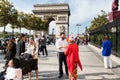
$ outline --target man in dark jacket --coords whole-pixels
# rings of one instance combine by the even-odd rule
[[[46,44],[46,37],[44,35],[41,41],[41,50],[43,54],[44,57],[44,50],[46,54],[47,57],[48,55]]]
[[[25,51],[25,44],[26,36],[23,34],[21,34],[20,39],[18,42],[17,47],[17,53],[19,56],[20,58],[21,53],[24,53]]]

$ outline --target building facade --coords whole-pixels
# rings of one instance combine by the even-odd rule
[[[55,32],[56,37],[59,37],[59,35],[61,32],[65,32],[67,36],[69,33],[69,20],[70,12],[69,5],[67,4],[35,4],[34,7],[33,14],[34,12],[35,16],[41,18],[43,20],[48,20],[48,18],[51,22],[52,20],[56,21],[56,34]]]
[[[103,37],[107,35],[107,37],[108,35],[113,44],[112,53],[117,56],[120,57],[120,19],[116,19],[118,20],[114,20],[114,21],[100,27],[92,31],[90,31],[89,35],[90,33],[90,42],[95,45],[99,47],[101,47],[103,39],[105,38]]]

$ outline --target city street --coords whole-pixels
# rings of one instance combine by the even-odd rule
[[[116,70],[117,69],[119,69],[119,67],[115,67],[120,65],[115,64],[113,65],[113,69],[105,69],[103,65],[103,61],[100,53],[96,53],[96,51],[92,50],[89,46],[85,45],[80,45],[79,48],[80,55],[81,61],[83,65],[83,71],[80,71],[79,67],[78,70],[78,80],[120,80],[120,78]],[[57,51],[54,45],[48,45],[47,47],[48,51],[48,55],[47,57],[42,55],[42,52],[39,58],[39,80],[68,80],[68,78],[65,73],[62,79],[58,79],[57,76],[58,78],[58,64],[57,55]],[[3,59],[4,55],[2,54],[0,54],[1,55],[0,58],[0,71],[4,70],[3,69],[2,67],[3,67],[5,63],[4,63],[5,61]],[[32,80],[35,80],[35,73],[33,70],[32,75]],[[23,75],[24,79],[24,80],[28,80],[27,76],[25,74],[24,77]]]
[[[36,70],[29,74],[29,80],[32,76],[32,80],[38,80],[69,80],[69,76],[65,73],[65,67],[63,63],[63,67],[64,75],[61,69],[61,61],[65,62],[65,57],[63,53],[65,47],[66,47],[67,43],[64,39],[66,38],[68,42],[73,43],[74,40],[78,45],[80,42],[79,49],[79,54],[74,52],[78,51],[78,47],[76,45],[73,50],[74,45],[68,49],[68,54],[70,50],[72,54],[68,55],[69,61],[68,60],[69,70],[72,75],[72,79],[77,77],[71,73],[76,72],[76,69],[72,70],[76,64],[71,64],[77,61],[79,64],[78,56],[80,56],[80,60],[83,68],[82,72],[78,66],[78,75],[77,80],[120,80],[120,23],[120,12],[119,8],[120,0],[103,0],[105,1],[96,0],[92,1],[88,0],[0,0],[0,68],[1,76],[8,61],[6,61],[14,58],[16,52],[16,58],[20,58],[20,59],[20,63],[16,62],[23,65],[16,65],[21,67],[20,71],[15,69],[8,68],[7,71],[8,76],[4,77],[7,79],[12,79],[16,78],[17,80],[21,79],[21,69],[23,74],[27,75],[22,75],[22,80],[28,80],[28,74],[26,74],[32,70]],[[59,62],[58,59],[58,53],[55,45],[58,41],[59,53]],[[39,45],[41,46],[40,55],[36,55]],[[16,68],[16,67],[13,59],[13,64],[8,65]],[[42,54],[42,53],[45,48],[46,56]],[[30,53],[24,56],[23,53]],[[47,56],[46,47],[47,46],[48,55]],[[38,67],[36,66],[38,57]],[[9,54],[5,57],[6,52]],[[67,65],[66,67],[66,73],[67,73]],[[59,75],[59,69],[61,73]],[[110,64],[112,60],[112,65]],[[15,60],[15,62],[19,60]],[[57,39],[62,38],[59,40]],[[60,69],[59,67],[60,64]],[[38,68],[38,73],[37,71]]]

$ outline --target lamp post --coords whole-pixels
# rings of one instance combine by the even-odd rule
[[[79,26],[81,26],[81,24],[76,24],[77,27],[78,25],[78,36],[79,34]]]
[[[86,36],[88,32],[87,27],[86,25],[85,30],[85,31]]]
[[[52,35],[54,35],[54,28],[52,28]]]

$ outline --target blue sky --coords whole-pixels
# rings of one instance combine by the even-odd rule
[[[15,8],[19,11],[22,11],[28,13],[32,13],[34,3],[35,4],[42,4],[57,3],[68,3],[70,8],[71,15],[70,16],[70,33],[78,34],[76,33],[78,33],[78,26],[77,28],[76,24],[81,24],[80,28],[79,29],[80,33],[83,33],[86,26],[88,26],[89,27],[91,20],[99,14],[101,14],[101,10],[103,10],[107,12],[111,12],[111,7],[113,0],[10,0],[13,4]]]

